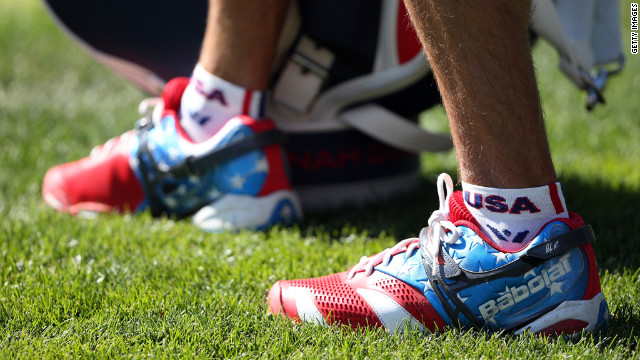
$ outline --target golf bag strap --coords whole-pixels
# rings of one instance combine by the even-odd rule
[[[316,44],[306,36],[301,37],[283,70],[274,87],[273,99],[280,105],[300,114],[310,111],[321,92],[335,58],[331,51]],[[400,116],[379,105],[372,103],[367,103],[338,113],[338,120],[344,124],[361,132],[377,140],[405,151],[419,153],[424,151],[433,152],[447,151],[453,146],[449,134],[440,134],[428,132],[413,122]]]
[[[309,37],[302,35],[298,41],[282,71],[273,89],[273,97],[276,102],[297,113],[304,113],[310,110],[311,106],[320,93],[326,80],[329,76],[329,71],[335,60],[335,56],[329,49],[317,46]]]
[[[377,104],[370,103],[341,112],[338,116],[340,121],[361,132],[377,140],[405,151],[419,153],[424,151],[433,152],[437,152],[448,151],[453,146],[450,134],[433,133]]]

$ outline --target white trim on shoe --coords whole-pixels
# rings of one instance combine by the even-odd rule
[[[194,224],[205,231],[219,231],[241,229],[245,228],[252,229],[261,228],[272,225],[271,221],[275,211],[281,211],[280,215],[285,221],[294,222],[299,221],[302,217],[300,202],[293,190],[280,190],[264,196],[258,197],[239,194],[228,194],[197,211],[192,219]]]
[[[598,325],[598,321],[601,317],[601,305],[605,300],[605,295],[601,292],[589,300],[582,300],[564,301],[553,310],[545,314],[531,323],[515,331],[515,334],[520,334],[526,331],[537,333],[564,321],[569,320],[577,320],[582,321],[588,324],[583,331],[594,331]]]
[[[315,304],[310,289],[291,287],[290,289],[292,296],[297,301],[295,301],[298,317],[304,322],[309,322],[324,326],[328,326],[325,318]]]
[[[391,334],[402,332],[408,327],[410,329],[416,329],[426,334],[429,331],[399,303],[391,297],[379,291],[370,289],[359,288],[355,290],[367,303],[374,312],[387,331]]]

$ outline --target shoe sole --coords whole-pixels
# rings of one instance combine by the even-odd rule
[[[601,291],[590,300],[584,300],[564,301],[553,310],[547,313],[525,326],[515,331],[516,334],[520,334],[526,331],[537,334],[546,334],[548,335],[566,333],[567,334],[578,334],[583,331],[588,332],[602,329],[606,324],[609,315],[608,306],[604,295]]]
[[[105,204],[93,202],[85,202],[72,205],[68,205],[68,203],[51,193],[45,193],[43,196],[44,201],[52,208],[60,212],[65,212],[75,216],[91,218],[95,217],[99,213],[104,213],[114,211],[111,207]]]
[[[276,224],[288,224],[300,221],[303,217],[299,200],[294,191],[288,190],[280,190],[264,196],[258,197],[236,194],[228,194],[212,203],[203,207],[195,213],[192,220],[195,225],[204,230],[213,232],[242,229],[263,229]]]

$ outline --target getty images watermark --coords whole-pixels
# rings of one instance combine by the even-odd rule
[[[631,49],[630,47],[631,54],[638,55],[638,3],[631,3],[631,21],[630,19],[631,25]]]

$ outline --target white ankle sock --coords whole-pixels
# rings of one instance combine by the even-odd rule
[[[505,189],[482,187],[462,182],[463,196],[466,207],[479,223],[482,231],[500,247],[506,250],[513,251],[520,250],[534,238],[544,224],[555,218],[569,218],[560,182],[541,187],[517,189]]]
[[[261,118],[263,114],[263,108],[264,92],[260,91],[249,90],[220,78],[208,72],[202,66],[197,65],[193,73],[189,84],[185,90],[181,100],[180,117],[181,125],[194,142],[200,142],[206,140],[218,132],[230,118],[240,115],[247,115],[254,118]]]

